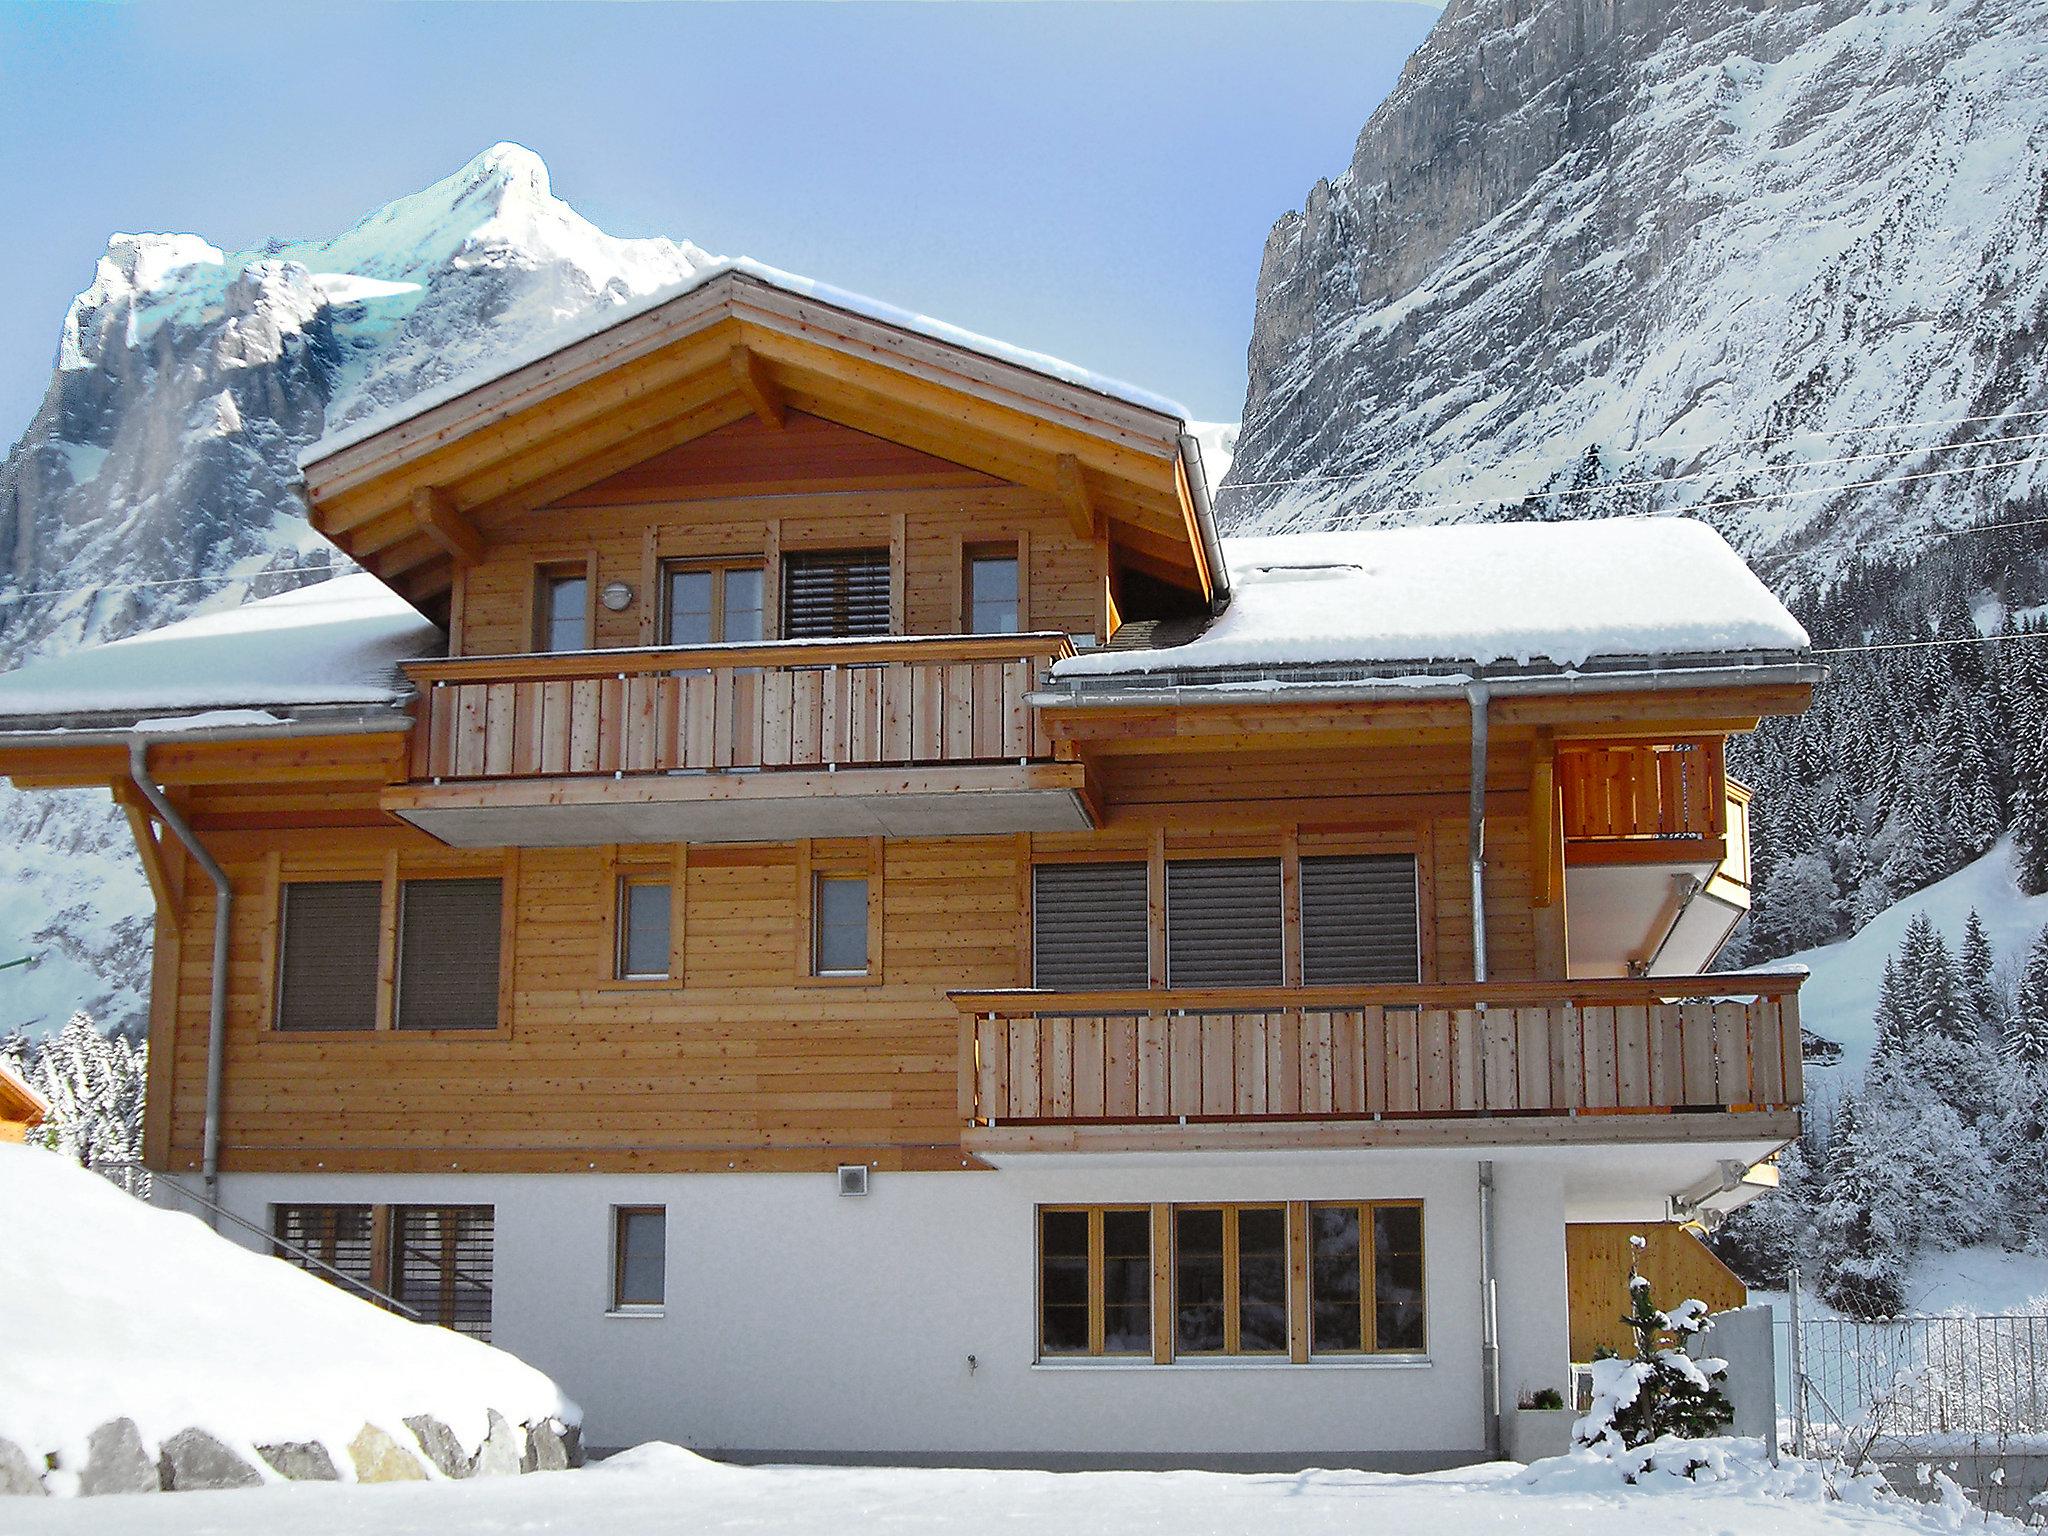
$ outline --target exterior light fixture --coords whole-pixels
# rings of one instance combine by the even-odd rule
[[[632,605],[636,595],[632,586],[622,581],[613,581],[602,588],[600,594],[601,601],[606,609],[613,612],[623,611]]]

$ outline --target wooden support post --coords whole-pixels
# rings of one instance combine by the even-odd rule
[[[448,492],[439,486],[422,486],[413,491],[412,504],[422,530],[459,565],[473,565],[481,562],[487,554],[487,545],[482,533],[459,509]]]
[[[1073,454],[1061,454],[1055,460],[1054,481],[1076,539],[1093,541],[1102,533],[1100,512],[1087,486],[1079,460]]]
[[[729,364],[737,387],[757,417],[766,425],[779,429],[786,426],[787,408],[781,391],[756,354],[744,346],[737,346],[730,353]]]

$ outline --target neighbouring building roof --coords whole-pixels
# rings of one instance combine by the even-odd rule
[[[1697,520],[1671,517],[1382,529],[1228,539],[1223,544],[1234,582],[1231,605],[1184,643],[1145,648],[1106,648],[1060,662],[1055,673],[1060,680],[1129,679],[1161,674],[1242,674],[1254,681],[1279,669],[1357,668],[1385,676],[1415,672],[1440,681],[1444,669],[1530,668],[1573,669],[1609,663],[1739,655],[1785,659],[1810,647],[1805,630],[1716,531]]]
[[[339,709],[389,707],[411,695],[397,664],[446,651],[441,630],[371,575],[351,574],[230,609],[196,616],[140,635],[51,658],[0,676],[0,717],[17,730],[42,722],[73,726],[103,725],[163,732],[282,724],[309,709],[328,715]]]
[[[47,1115],[49,1107],[45,1100],[2,1061],[0,1061],[0,1121],[30,1127],[40,1124]]]

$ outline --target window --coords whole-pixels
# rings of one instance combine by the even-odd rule
[[[665,1207],[622,1207],[614,1209],[613,1311],[661,1307],[665,1299]]]
[[[812,971],[819,976],[866,976],[869,966],[869,882],[865,875],[819,874],[814,876],[812,908]]]
[[[1149,1207],[1041,1208],[1040,1215],[1040,1353],[1046,1356],[1109,1355],[1151,1355],[1152,1216]]]
[[[1176,1207],[1173,1214],[1175,1352],[1179,1354],[1285,1355],[1290,1345],[1287,1300],[1288,1250],[1285,1206]]]
[[[494,1209],[489,1206],[397,1206],[391,1211],[393,1296],[424,1320],[482,1340],[490,1337],[493,1285]]]
[[[579,570],[541,571],[537,589],[536,649],[545,652],[581,651],[589,647],[588,624],[589,583],[586,572]]]
[[[1347,1202],[1311,1204],[1309,1211],[1312,1353],[1321,1354],[1389,1352],[1418,1353],[1425,1348],[1421,1205],[1411,1203],[1376,1204]]]
[[[1020,629],[1020,582],[1019,563],[1014,552],[969,552],[966,563],[967,610],[965,615],[967,632],[974,634],[1014,633]]]
[[[495,879],[414,879],[401,882],[399,897],[399,956],[395,1021],[397,1029],[495,1029],[499,1022],[499,965],[503,882]]]
[[[673,566],[667,570],[665,621],[665,639],[667,644],[740,644],[758,642],[763,638],[763,574],[757,566]]]
[[[274,1255],[367,1298],[375,1283],[373,1206],[372,1205],[278,1205],[273,1208],[273,1233],[281,1242]]]
[[[790,554],[783,558],[784,586],[781,633],[788,639],[876,636],[889,634],[891,623],[890,563],[887,550],[860,550],[847,552]]]
[[[625,878],[618,883],[617,944],[615,975],[620,979],[664,979],[670,975],[672,887],[668,878]]]
[[[1178,859],[1167,864],[1167,960],[1169,985],[1179,987],[1223,985],[1280,985],[1283,980],[1281,862],[1276,859]]]
[[[314,1032],[368,1030],[376,1028],[381,887],[378,881],[292,882],[282,888],[275,1028],[281,1030]]]
[[[1034,985],[1044,988],[1088,989],[1147,986],[1149,979],[1148,867],[1144,861],[1041,864],[1033,868],[1033,919]]]
[[[1414,983],[1420,979],[1416,859],[1411,855],[1303,856],[1300,889],[1303,979],[1307,985]]]

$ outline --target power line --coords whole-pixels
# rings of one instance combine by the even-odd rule
[[[241,581],[254,581],[273,576],[300,574],[349,574],[352,567],[340,561],[327,564],[270,568],[246,574],[220,574],[123,583],[87,584],[55,589],[35,589],[0,595],[0,602],[83,593],[102,593],[195,584],[218,583],[224,586]]]

